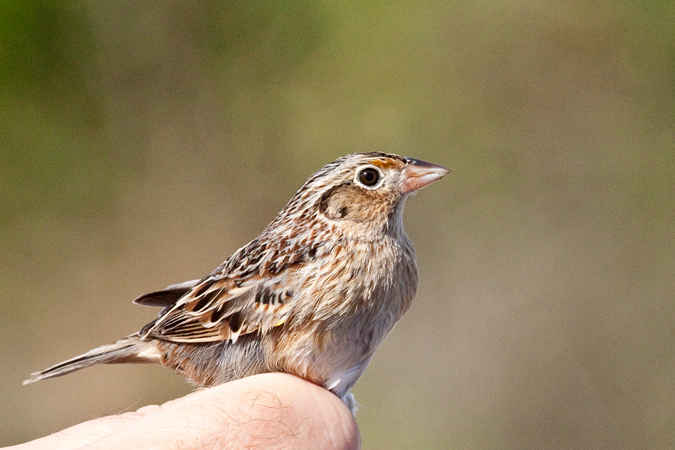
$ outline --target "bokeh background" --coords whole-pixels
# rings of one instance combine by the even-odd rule
[[[358,417],[365,449],[673,449],[675,445],[675,10],[673,1],[457,1],[325,2],[305,0],[171,2],[5,0],[0,8],[0,445],[19,443],[94,417],[131,410],[189,393],[190,387],[170,371],[155,366],[104,366],[25,387],[20,384],[30,373],[135,331],[155,316],[157,310],[131,305],[130,300],[145,292],[205,275],[236,249],[258,234],[312,172],[341,155],[356,151],[390,151],[435,162],[453,169],[453,175],[425,190],[406,204],[406,227],[417,248],[421,281],[415,304],[378,353],[354,391],[363,408]]]

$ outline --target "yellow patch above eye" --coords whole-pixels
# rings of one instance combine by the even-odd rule
[[[384,169],[394,168],[396,166],[396,162],[395,161],[379,159],[374,159],[376,160],[372,160],[368,163],[376,167]]]

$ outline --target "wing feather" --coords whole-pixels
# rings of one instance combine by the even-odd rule
[[[148,336],[174,342],[199,343],[226,340],[236,341],[239,336],[255,332],[265,333],[271,329],[282,324],[286,319],[293,293],[288,287],[288,281],[295,271],[288,269],[273,278],[262,278],[248,279],[244,285],[228,278],[206,278],[196,285],[154,322],[140,333],[142,337]]]
[[[196,286],[201,280],[192,280],[183,283],[171,285],[160,291],[153,292],[142,295],[133,300],[133,303],[148,306],[168,307],[173,305],[184,295]]]

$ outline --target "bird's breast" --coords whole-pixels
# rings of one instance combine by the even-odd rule
[[[286,355],[286,360],[280,362],[282,366],[301,368],[301,375],[320,384],[340,373],[366,362],[410,305],[417,286],[417,273],[413,245],[405,246],[389,239],[374,242],[335,243],[313,262],[303,266],[297,279],[297,300],[286,324],[286,331],[277,336],[275,355]]]

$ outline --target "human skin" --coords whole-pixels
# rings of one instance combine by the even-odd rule
[[[146,406],[134,412],[104,417],[79,424],[49,436],[5,449],[18,450],[46,449],[65,450],[83,449],[91,450],[129,449],[158,450],[284,449],[288,450],[312,448],[331,449],[360,449],[360,438],[357,425],[351,412],[337,396],[321,387],[288,374],[270,373],[248,377],[211,388],[199,390],[188,395],[161,405]]]

